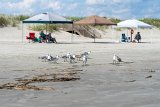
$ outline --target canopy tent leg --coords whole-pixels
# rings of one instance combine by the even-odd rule
[[[47,23],[46,25],[46,35],[47,33]]]
[[[153,39],[151,35],[153,34],[153,31],[149,29],[150,31],[150,36],[151,38],[150,43],[153,43]]]
[[[22,44],[23,42],[23,21],[22,23]]]
[[[71,39],[71,43],[73,43],[73,36],[74,30],[73,32],[74,28],[74,25],[72,23],[72,34]]]
[[[131,43],[133,40],[133,35],[130,30],[131,39],[130,37],[130,39]]]
[[[118,34],[117,27],[116,28],[116,40],[119,42],[121,42]]]
[[[94,35],[94,44],[95,42],[95,33]]]
[[[96,36],[95,33],[95,28],[93,28],[93,32],[94,42],[95,43]]]
[[[121,42],[120,39],[117,29],[119,28],[117,26],[116,29],[111,28],[116,32],[115,42],[121,43],[119,42]]]

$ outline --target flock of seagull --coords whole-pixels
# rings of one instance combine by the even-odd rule
[[[41,59],[46,62],[52,62],[57,63],[57,61],[61,58],[62,58],[64,62],[75,63],[76,63],[76,59],[78,61],[82,61],[84,66],[88,63],[87,62],[89,56],[91,52],[92,51],[86,51],[88,52],[84,52],[78,55],[74,54],[72,54],[69,52],[65,55],[61,56],[61,57],[57,55],[55,56],[50,55],[50,54],[43,56],[37,58]],[[118,64],[116,63],[125,62],[123,61],[122,60],[118,55],[114,54],[113,57],[113,64]]]
[[[61,56],[61,57],[57,55],[55,56],[53,56],[49,54],[44,56],[43,56],[37,58],[41,59],[46,62],[52,62],[57,63],[57,61],[61,58],[62,58],[64,62],[75,63],[76,63],[76,59],[78,61],[82,61],[84,66],[88,63],[87,62],[89,56],[91,52],[92,51],[86,51],[88,52],[83,52],[83,53],[78,55],[74,54],[72,54],[69,52],[65,55]]]

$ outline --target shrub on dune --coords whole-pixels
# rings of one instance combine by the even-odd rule
[[[8,25],[9,23],[9,22],[5,17],[1,16],[0,19],[0,27],[4,27]]]

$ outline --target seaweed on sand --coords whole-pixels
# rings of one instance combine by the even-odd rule
[[[77,72],[63,72],[61,73],[56,73],[48,74],[40,75],[30,78],[20,78],[15,81],[17,82],[12,83],[8,83],[1,85],[0,84],[0,89],[8,89],[12,90],[10,89],[23,90],[30,90],[28,89],[37,90],[53,90],[53,88],[44,87],[40,87],[33,85],[29,85],[32,83],[48,82],[57,82],[72,81],[79,80],[80,78],[81,77],[77,76]]]

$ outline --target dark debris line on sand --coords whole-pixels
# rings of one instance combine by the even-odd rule
[[[144,78],[148,79],[146,78],[152,78],[152,75],[150,75]]]
[[[130,80],[128,81],[124,81],[127,82],[135,82],[137,80]]]
[[[24,78],[17,79],[15,83],[8,83],[1,85],[0,84],[0,89],[11,89],[22,90],[26,90],[30,89],[35,90],[54,90],[53,88],[41,87],[40,87],[33,85],[29,85],[32,83],[47,82],[58,82],[71,81],[75,81],[81,79],[79,78],[81,77],[77,76],[77,72],[73,71],[68,71],[66,72],[57,73],[49,74],[40,75],[27,79],[22,79]]]

